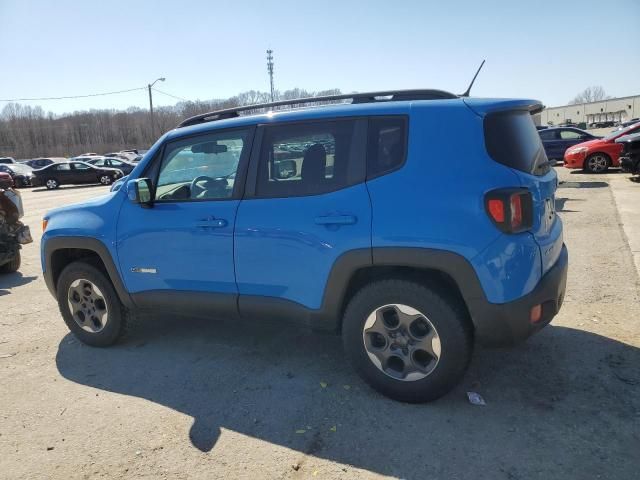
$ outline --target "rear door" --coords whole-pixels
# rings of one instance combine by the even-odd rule
[[[371,208],[365,181],[365,169],[366,119],[336,119],[262,126],[257,138],[261,138],[261,144],[252,157],[246,195],[238,210],[235,237],[235,262],[241,314],[247,316],[257,313],[265,302],[275,299],[296,304],[314,310],[321,308],[326,283],[334,263],[345,252],[360,249],[371,251]]]
[[[554,129],[547,129],[539,131],[539,135],[542,141],[546,154],[549,159],[562,159],[564,152],[561,147],[559,137],[558,130]]]

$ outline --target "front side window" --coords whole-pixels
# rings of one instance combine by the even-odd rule
[[[89,165],[81,163],[73,163],[72,165],[74,170],[87,170],[91,167]]]
[[[260,156],[256,194],[265,197],[279,197],[315,195],[337,190],[352,184],[351,168],[357,160],[352,157],[357,156],[354,146],[354,140],[356,132],[356,121],[350,119],[279,125],[266,128]]]
[[[569,130],[564,130],[560,132],[561,139],[566,140],[574,140],[582,138],[583,135],[575,131]]]
[[[70,165],[66,163],[64,163],[56,166],[55,169],[59,171],[66,171],[70,170]]]
[[[156,189],[156,200],[160,201],[209,200],[232,198],[238,165],[248,143],[250,130],[243,129],[208,134],[168,143],[161,164]]]

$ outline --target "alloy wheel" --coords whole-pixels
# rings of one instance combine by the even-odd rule
[[[589,170],[595,173],[599,173],[605,171],[608,165],[608,159],[603,155],[595,155],[590,157],[588,161],[588,166]]]
[[[50,179],[46,181],[46,187],[49,189],[53,189],[57,188],[58,184],[55,180],[51,179]]]
[[[109,185],[112,181],[111,177],[107,175],[104,175],[100,177],[100,182],[104,185]]]
[[[108,308],[104,296],[98,287],[90,281],[85,279],[77,279],[69,286],[68,293],[68,304],[72,315],[75,322],[84,330],[91,333],[97,333],[103,330],[108,321]]]
[[[363,328],[363,340],[366,351],[371,361],[382,372],[395,379],[405,381],[414,381],[423,379],[433,372],[441,358],[441,344],[439,335],[433,324],[424,314],[409,306],[401,304],[390,304],[379,307],[368,316]]]

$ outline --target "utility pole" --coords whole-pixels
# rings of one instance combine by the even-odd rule
[[[150,108],[151,133],[152,141],[155,141],[154,122],[153,112],[152,93],[152,88],[155,83],[159,81],[165,81],[165,77],[162,77],[157,79],[152,83],[148,85],[149,102]]]
[[[267,63],[268,71],[270,79],[270,90],[271,102],[274,102],[274,90],[273,73],[274,69],[273,54],[273,50],[269,49],[265,52],[267,52]]]

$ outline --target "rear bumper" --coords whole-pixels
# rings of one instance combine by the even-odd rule
[[[468,305],[474,323],[476,339],[482,344],[488,346],[510,346],[521,342],[547,325],[558,312],[564,299],[568,266],[568,255],[567,248],[563,245],[561,253],[555,264],[542,278],[534,290],[528,294],[514,301],[501,304],[490,303],[483,299],[477,299]],[[534,323],[530,321],[531,309],[538,304],[542,304],[542,316],[538,322]]]

